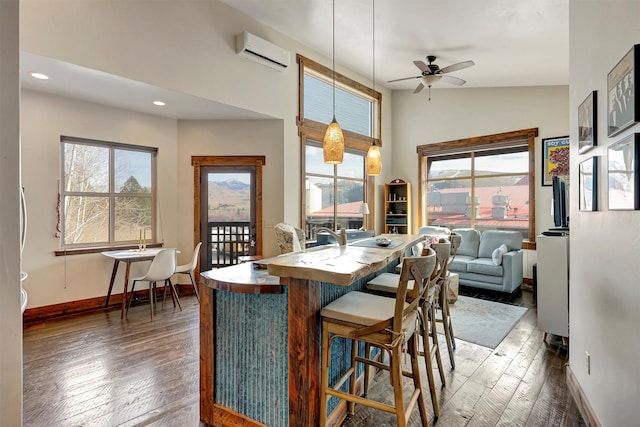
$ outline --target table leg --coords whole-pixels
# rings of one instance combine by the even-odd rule
[[[108,292],[106,297],[105,308],[108,308],[110,297],[114,283],[117,271],[119,264],[119,260],[115,259],[110,281]]]
[[[129,275],[131,262],[127,260],[126,262],[126,266],[124,282],[123,294],[121,312],[121,319],[123,319],[126,308],[127,298],[127,294]]]

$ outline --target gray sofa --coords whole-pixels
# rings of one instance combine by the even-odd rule
[[[508,231],[488,230],[481,233],[474,229],[457,229],[452,230],[462,236],[462,242],[453,261],[449,267],[449,271],[458,273],[460,285],[510,293],[517,291],[523,280],[523,265],[522,234],[515,231]]]

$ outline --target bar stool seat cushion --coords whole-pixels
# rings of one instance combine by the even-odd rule
[[[395,303],[396,299],[357,291],[352,291],[335,300],[323,308],[320,313],[322,317],[365,326],[370,326],[390,318],[394,316]]]
[[[400,278],[400,274],[390,273],[382,273],[367,283],[366,288],[369,290],[379,292],[389,293],[393,294],[397,293],[398,286]],[[408,281],[407,288],[409,290],[413,290],[414,285],[414,281]]]
[[[371,291],[375,292],[379,292],[389,294],[396,294],[398,289],[400,276],[399,274],[391,273],[383,273],[373,279],[367,283],[366,288]],[[414,280],[408,281],[407,288],[409,290],[413,290]],[[428,298],[432,297],[435,293],[435,289],[430,289],[428,292]],[[457,294],[456,297],[457,300]]]

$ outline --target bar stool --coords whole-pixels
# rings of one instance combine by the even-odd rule
[[[327,426],[327,403],[330,395],[347,401],[347,411],[353,415],[355,403],[396,414],[397,426],[405,427],[410,415],[417,402],[423,427],[428,426],[428,422],[423,398],[418,365],[418,340],[415,330],[419,315],[421,296],[436,263],[435,251],[430,250],[426,256],[405,257],[395,298],[354,291],[348,293],[329,304],[321,310],[322,328],[322,355],[320,401],[320,426]],[[357,362],[365,364],[365,372],[369,365],[388,370],[394,391],[394,406],[356,395]],[[329,375],[331,356],[331,346],[334,339],[340,337],[352,341],[351,367],[340,377],[335,385],[329,387]],[[357,355],[358,342],[364,342],[388,352],[390,365]],[[413,380],[413,389],[408,402],[405,407],[402,380],[405,375]],[[401,357],[405,345],[411,360],[411,371],[403,371]],[[339,390],[349,380],[348,392]],[[413,289],[409,290],[407,286],[411,279],[414,283]]]
[[[450,315],[449,297],[450,293],[451,274],[448,269],[456,255],[458,249],[461,243],[462,237],[453,231],[449,237],[450,244],[450,255],[441,272],[440,279],[439,293],[436,300],[441,316],[436,318],[438,323],[442,323],[450,361],[452,370],[455,369],[455,358],[454,351],[456,348],[455,335],[453,330],[453,326]]]
[[[437,280],[439,285],[436,287],[435,304],[436,322],[443,324],[443,334],[444,334],[452,370],[455,369],[455,357],[454,353],[455,345],[455,337],[453,331],[453,327],[450,316],[449,303],[449,291],[450,279],[448,270],[448,266],[451,260],[452,243],[448,242],[446,243],[433,243],[432,246],[439,255],[440,270]],[[439,310],[440,316],[437,315]]]
[[[436,252],[436,265],[429,279],[428,285],[422,294],[421,303],[420,334],[422,335],[423,349],[418,353],[424,357],[433,408],[436,420],[439,416],[439,406],[435,384],[434,367],[434,359],[437,366],[442,386],[446,386],[446,380],[444,372],[436,327],[436,298],[440,293],[438,288],[441,283],[441,275],[449,257],[450,249],[450,243],[441,243],[428,250]],[[400,275],[392,273],[383,273],[367,283],[366,288],[371,291],[388,295],[396,294],[399,284]],[[368,379],[365,375],[365,392],[368,386]],[[409,286],[414,285],[411,281]]]

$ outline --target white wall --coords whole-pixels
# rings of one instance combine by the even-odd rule
[[[20,306],[20,128],[19,60],[18,26],[19,4],[17,0],[0,1],[0,199],[2,204],[0,211],[0,400],[0,426],[20,426],[22,422],[22,326]]]
[[[570,365],[596,414],[602,426],[627,426],[638,425],[640,414],[638,402],[640,378],[638,359],[640,352],[640,289],[638,285],[640,249],[640,211],[607,211],[606,151],[608,146],[630,134],[640,132],[640,125],[636,125],[611,138],[607,138],[607,74],[632,46],[640,42],[640,2],[612,0],[570,0],[570,129],[572,143],[571,166],[571,180],[576,183],[578,163],[592,156],[599,156],[599,212],[578,212],[577,192],[571,191],[570,282]],[[577,154],[577,110],[579,105],[593,89],[598,91],[598,146],[584,154]],[[591,374],[587,374],[585,366],[585,350],[591,354]]]
[[[412,181],[414,229],[420,226],[417,214],[418,202],[418,159],[416,147],[420,145],[538,127],[539,136],[536,140],[535,156],[536,162],[536,235],[554,225],[550,215],[552,194],[551,187],[542,187],[540,182],[541,142],[543,138],[569,135],[569,88],[565,86],[540,87],[487,88],[469,89],[432,89],[431,101],[423,94],[415,95],[410,91],[395,91],[392,104],[393,118],[392,168],[394,177]],[[536,260],[535,251],[526,251],[525,277],[532,277],[532,265]]]
[[[158,137],[144,138],[144,145],[161,145],[160,155],[170,153],[174,163],[158,169],[166,172],[160,203],[169,204],[170,215],[162,213],[166,243],[189,249],[193,246],[192,182],[191,155],[268,155],[263,187],[272,193],[265,200],[264,222],[265,254],[275,251],[269,226],[281,221],[298,223],[300,211],[300,146],[296,125],[298,90],[298,68],[294,60],[287,70],[280,72],[235,55],[235,35],[244,30],[251,31],[291,51],[294,56],[298,52],[328,66],[331,60],[216,1],[146,2],[88,2],[81,0],[63,0],[53,3],[36,0],[22,0],[21,5],[21,41],[23,50],[84,66],[261,113],[279,120],[241,123],[208,122],[179,124],[184,133],[177,141],[177,123],[160,118],[156,128],[151,117],[115,109],[106,109],[103,115],[100,106],[79,104],[32,92],[26,101],[23,144],[29,149],[28,168],[24,173],[31,211],[48,212],[55,208],[56,182],[59,175],[58,139],[61,134],[114,141],[131,142],[133,134],[128,131],[138,126]],[[27,259],[30,276],[28,285],[33,294],[28,307],[33,307],[105,295],[111,266],[98,255],[53,257],[51,253],[57,246],[54,215],[45,217],[29,234]],[[390,140],[390,92],[383,89],[383,139]],[[99,272],[100,279],[93,284],[80,283],[82,274],[87,271]],[[339,68],[339,72],[366,84],[370,79]],[[384,162],[383,174],[388,174],[392,163]],[[45,144],[46,156],[35,157],[41,153],[39,144]],[[183,209],[190,209],[186,220]],[[181,209],[177,219],[175,209]],[[383,155],[390,149],[385,145]]]
[[[37,0],[21,0],[21,41],[23,50],[197,96],[282,119],[283,125],[284,164],[298,166],[300,157],[299,139],[296,126],[298,86],[298,68],[295,62],[295,53],[300,53],[327,66],[331,66],[331,59],[261,24],[216,0],[150,1],[105,1],[63,0],[48,2]],[[292,64],[286,71],[280,72],[248,60],[235,54],[235,35],[246,29],[292,52]],[[298,196],[300,192],[299,168],[287,167],[284,171],[284,194]],[[284,221],[299,224],[299,203],[293,200],[283,205]],[[337,71],[366,84],[371,80],[337,66]],[[384,111],[382,131],[386,134],[390,129],[390,116]],[[381,89],[384,98],[383,109],[391,98],[389,90]]]
[[[23,256],[23,268],[30,276],[23,284],[29,295],[28,308],[36,307],[106,295],[113,262],[100,254],[90,254],[55,257],[54,251],[60,249],[59,239],[55,237],[57,217],[56,209],[60,168],[60,135],[99,140],[158,147],[157,167],[158,173],[158,197],[161,222],[158,227],[157,234],[167,247],[175,247],[178,242],[177,230],[178,208],[175,202],[177,195],[177,124],[175,120],[131,112],[67,98],[26,90],[22,90],[22,142],[23,182],[29,214],[29,230]],[[120,269],[113,292],[122,292],[124,268]],[[132,274],[142,273],[147,266],[143,263],[133,263]]]
[[[178,206],[180,206],[180,217],[178,230],[180,247],[193,246],[193,197],[194,193],[193,176],[193,166],[191,166],[191,156],[223,156],[264,155],[262,199],[263,199],[263,255],[269,257],[279,254],[272,227],[284,218],[285,199],[293,204],[292,200],[300,198],[287,196],[283,193],[285,169],[295,170],[299,179],[299,162],[285,166],[284,162],[283,125],[282,120],[265,120],[183,121],[178,123],[178,185],[180,190],[178,194]]]

